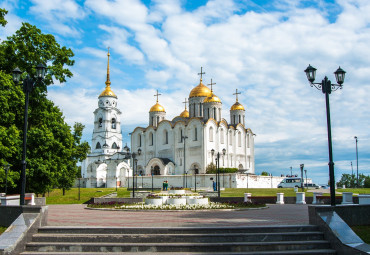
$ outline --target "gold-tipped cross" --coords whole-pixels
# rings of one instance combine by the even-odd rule
[[[110,55],[109,51],[110,47],[108,47],[108,51],[107,56],[108,56],[107,71],[107,75],[106,86],[110,86],[111,82],[110,81],[110,72],[109,59]]]
[[[154,96],[156,96],[157,97],[156,102],[158,103],[158,96],[162,94],[160,94],[158,93],[158,89],[157,92]]]
[[[217,84],[212,82],[212,77],[211,79],[211,83],[206,85],[210,85],[211,87],[211,92],[213,92],[213,85]]]
[[[201,68],[201,72],[197,74],[201,76],[200,80],[202,81],[202,75],[206,73],[202,71],[202,66]]]
[[[186,98],[185,97],[185,101],[183,102],[185,105],[185,110],[187,110],[187,104],[188,102]]]
[[[236,93],[233,93],[233,95],[236,95],[236,102],[238,102],[238,94],[241,94],[241,92],[238,92],[238,89],[236,89]]]

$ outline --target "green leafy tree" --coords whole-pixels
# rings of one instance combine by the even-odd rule
[[[364,188],[370,188],[370,176],[366,176],[364,182]]]
[[[4,27],[5,27],[5,26],[7,23],[6,19],[5,21],[5,16],[8,12],[7,10],[0,8],[0,25]]]
[[[27,140],[27,167],[26,172],[27,180],[26,191],[43,194],[54,187],[59,187],[65,190],[70,188],[73,184],[77,169],[76,163],[85,158],[89,148],[86,142],[80,143],[84,126],[77,122],[72,133],[71,127],[64,121],[64,116],[58,107],[46,97],[47,91],[47,86],[53,83],[53,79],[63,83],[69,77],[73,77],[68,67],[74,65],[72,50],[58,44],[53,35],[42,33],[37,27],[23,22],[21,28],[0,44],[0,75],[1,83],[0,108],[0,144],[1,154],[0,177],[3,183],[4,170],[1,166],[7,163],[11,165],[11,173],[8,177],[12,187],[15,187],[19,179],[20,162],[22,150],[24,95],[21,86],[15,86],[11,80],[11,72],[17,66],[31,76],[35,76],[35,67],[40,63],[47,64],[48,72],[43,83],[36,84],[30,96]],[[6,10],[0,10],[0,24],[7,24],[1,22]]]
[[[342,174],[341,178],[339,182],[336,184],[340,187],[343,186],[343,185],[348,188],[354,188],[356,184],[356,178],[354,174],[353,175],[351,174]]]
[[[270,174],[268,172],[264,171],[261,173],[261,176],[269,176]]]
[[[206,173],[208,174],[212,173],[216,173],[217,169],[216,166],[213,162],[209,164],[206,168]]]

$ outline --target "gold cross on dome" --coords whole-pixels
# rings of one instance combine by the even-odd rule
[[[187,104],[188,102],[186,98],[185,97],[185,101],[183,102],[185,105],[185,111],[187,108]]]
[[[204,72],[203,71],[201,66],[201,72],[197,74],[201,76],[200,80],[202,81],[202,75],[206,73]]]
[[[241,92],[238,92],[238,89],[236,89],[236,93],[233,93],[233,95],[236,95],[236,102],[238,102],[238,94],[241,94]]]
[[[158,104],[158,99],[159,95],[162,95],[160,94],[159,93],[157,89],[157,93],[153,96],[156,96],[157,97],[156,101]]]
[[[212,82],[212,77],[211,79],[211,83],[206,85],[210,85],[211,87],[211,92],[213,92],[213,85],[217,84]]]

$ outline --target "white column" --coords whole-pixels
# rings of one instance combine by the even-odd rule
[[[296,195],[296,204],[306,204],[305,199],[305,192],[297,192]]]
[[[343,192],[342,195],[342,204],[353,204],[353,193],[351,192]]]
[[[276,204],[284,204],[284,193],[277,193],[277,200]]]
[[[312,204],[320,204],[323,202],[319,200],[317,200],[317,196],[322,196],[323,193],[321,192],[313,192],[313,200]]]

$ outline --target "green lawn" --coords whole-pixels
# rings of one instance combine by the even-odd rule
[[[65,196],[62,195],[62,189],[55,189],[48,195],[46,195],[46,204],[80,204],[84,203],[88,201],[93,197],[100,197],[116,191],[116,188],[80,188],[80,200],[78,200],[78,196],[79,188],[73,188],[65,192]],[[129,193],[126,188],[118,188],[118,197],[129,197]]]
[[[370,188],[361,188],[353,189],[347,188],[349,189],[338,189],[335,191],[342,192],[351,192],[359,194],[370,194]]]
[[[4,231],[8,228],[6,227],[0,226],[0,235],[4,232],[6,232]]]
[[[370,244],[370,225],[367,225],[363,226],[353,226],[352,229],[365,243]]]

